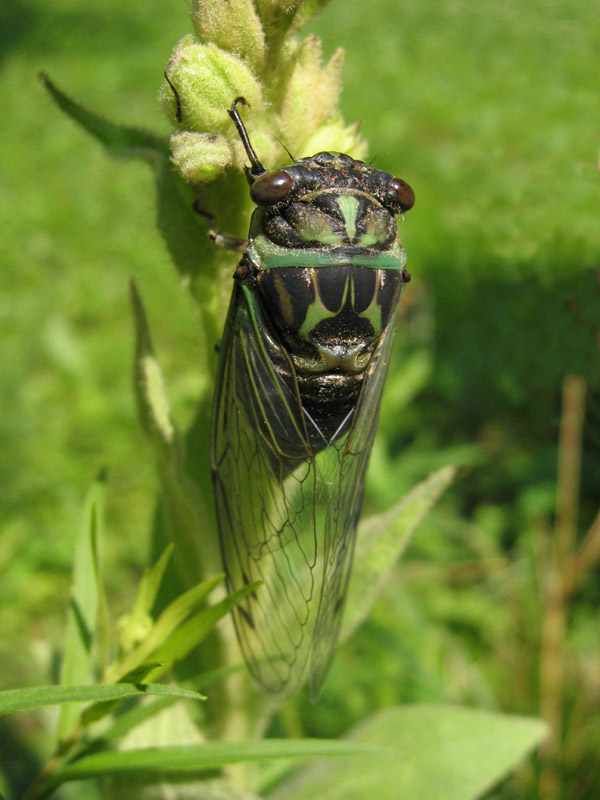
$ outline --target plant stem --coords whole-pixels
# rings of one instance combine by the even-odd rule
[[[576,376],[566,376],[563,386],[563,399],[559,441],[556,518],[555,525],[555,543],[558,558],[562,567],[570,558],[574,549],[576,539],[581,457],[581,441],[586,389],[584,379]]]
[[[543,587],[545,612],[542,622],[540,669],[540,704],[542,716],[549,725],[550,733],[541,749],[542,765],[540,777],[540,794],[547,800],[558,800],[561,794],[562,784],[560,769],[561,743],[564,720],[565,644],[567,630],[568,604],[571,595],[569,588],[574,584],[570,578],[576,541],[582,438],[582,428],[585,400],[585,381],[578,376],[567,376],[564,381],[558,460],[556,516],[552,542],[548,553]]]
[[[599,511],[577,550],[573,555],[565,575],[565,582],[564,589],[565,593],[570,594],[576,589],[581,581],[592,569],[600,557],[600,511]]]
[[[47,761],[39,774],[23,796],[22,800],[41,800],[48,795],[51,782],[58,769],[63,765],[68,756],[73,750],[79,742],[83,733],[83,728],[78,724],[68,737],[60,743],[55,753]]]

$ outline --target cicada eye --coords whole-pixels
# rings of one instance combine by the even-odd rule
[[[409,210],[413,207],[415,200],[414,190],[404,181],[395,177],[391,182],[390,187],[394,193],[402,211],[404,212]]]
[[[293,182],[291,177],[286,172],[281,170],[263,175],[252,184],[250,191],[251,198],[257,205],[264,206],[272,205],[284,198],[292,186]]]

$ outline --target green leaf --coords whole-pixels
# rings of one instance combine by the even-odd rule
[[[67,631],[61,675],[61,684],[65,687],[84,684],[91,679],[91,664],[92,646],[96,632],[99,601],[97,575],[96,533],[104,502],[105,479],[103,474],[92,487],[86,500],[83,523],[76,543],[73,570],[73,580],[67,622]],[[66,737],[78,721],[79,709],[75,704],[62,707],[58,722],[57,733],[59,739]]]
[[[7,690],[0,693],[0,714],[4,715],[19,712],[28,711],[47,706],[67,703],[82,702],[107,702],[134,696],[153,695],[163,695],[176,698],[203,700],[203,696],[193,691],[172,686],[159,684],[129,684],[121,683],[109,685],[105,684],[88,686],[60,686],[56,685]]]
[[[365,619],[382,587],[416,529],[430,509],[454,479],[458,471],[458,467],[448,466],[439,470],[415,487],[412,491],[385,513],[367,518],[359,526],[353,569],[340,639],[347,639]]]
[[[177,450],[180,446],[178,431],[173,420],[165,388],[162,372],[155,356],[146,314],[143,303],[135,283],[132,279],[129,284],[131,301],[134,317],[136,340],[135,365],[135,390],[139,416],[144,429],[159,452],[164,451],[164,457],[174,462],[177,458]]]
[[[108,715],[120,705],[121,698],[114,700],[110,700],[97,702],[86,708],[81,715],[81,725],[86,726]],[[159,665],[152,663],[141,667],[128,675],[119,683],[126,685],[134,685],[142,689],[147,685],[152,685],[143,682],[147,675],[153,671]],[[172,695],[170,692],[166,697],[168,704],[172,703],[175,699],[179,699],[180,695]],[[198,695],[197,699],[205,700],[206,696]],[[132,674],[136,672],[140,673],[140,677],[136,677]],[[102,738],[105,739],[104,733]]]
[[[52,789],[67,781],[91,778],[120,773],[139,774],[150,777],[159,775],[163,778],[199,775],[204,771],[235,763],[278,758],[298,758],[356,756],[360,754],[381,752],[380,746],[344,741],[318,740],[285,740],[267,739],[261,741],[239,742],[207,742],[199,745],[156,747],[124,751],[104,752],[86,756],[66,766],[58,772],[51,784]]]
[[[198,725],[197,715],[191,715],[191,705],[181,702],[168,704],[169,706],[139,722],[134,728],[121,738],[116,749],[123,753],[148,748],[159,750],[170,747],[194,746],[204,744],[206,738]],[[79,755],[89,755],[98,752],[99,748],[91,748],[86,752]],[[134,782],[148,783],[147,779],[138,775]],[[138,705],[146,705],[147,701]]]
[[[144,663],[127,673],[120,679],[119,683],[132,683],[137,684],[145,681],[149,674],[156,668],[163,666],[162,662],[158,661],[151,661],[153,662]]]
[[[181,277],[188,281],[195,279],[204,269],[212,278],[212,270],[205,265],[215,261],[214,247],[208,238],[208,225],[205,218],[193,212],[195,196],[190,187],[185,184],[169,163],[165,162],[156,174],[157,225],[164,239],[172,259]]]
[[[174,662],[183,658],[204,639],[222,617],[226,615],[239,601],[256,590],[263,582],[255,582],[233,593],[220,602],[198,613],[181,625],[165,643],[162,647],[151,653],[154,659],[164,662],[151,674],[154,680],[171,667]]]
[[[382,800],[470,800],[479,797],[510,772],[545,735],[546,727],[540,720],[516,717],[480,710],[439,706],[416,705],[386,709],[354,728],[347,741],[375,745],[394,750],[392,754],[358,755],[342,762],[310,765],[268,794],[269,800],[363,800],[373,797]]]
[[[170,559],[173,549],[173,545],[169,544],[165,549],[156,563],[150,569],[146,570],[142,579],[138,590],[134,607],[134,613],[149,614],[152,610],[160,588],[165,570]]]
[[[130,649],[139,641],[144,638],[152,623],[151,612],[161,585],[165,570],[172,555],[173,545],[169,544],[165,549],[160,557],[152,567],[146,570],[139,583],[135,599],[131,613],[120,618],[120,641],[122,649],[126,651]]]
[[[124,736],[136,727],[147,720],[160,713],[167,708],[173,703],[177,701],[178,697],[165,696],[148,702],[139,703],[133,708],[123,712],[111,719],[108,728],[102,732],[101,740],[104,744],[118,739]]]
[[[110,667],[107,673],[110,682],[115,682],[144,663],[162,647],[177,629],[204,601],[207,595],[224,579],[224,575],[220,574],[201,583],[186,592],[177,598],[164,610],[143,641],[120,661]]]
[[[94,504],[91,510],[90,527],[92,564],[97,602],[97,639],[98,643],[97,650],[100,671],[103,676],[105,671],[110,647],[108,611],[104,585],[103,581],[100,548],[103,537],[103,515],[100,511],[98,505]]]
[[[153,445],[162,486],[162,505],[164,513],[165,539],[176,543],[174,558],[181,584],[186,588],[195,584],[199,578],[198,565],[216,565],[217,536],[198,536],[198,531],[208,531],[207,521],[214,515],[212,495],[207,496],[211,485],[208,475],[205,492],[193,481],[186,469],[184,442],[172,417],[161,371],[153,349],[150,332],[143,303],[135,284],[130,281],[130,295],[134,317],[136,344],[134,370],[136,398],[140,420]]]
[[[50,79],[45,73],[40,73],[39,78],[58,106],[68,115],[105,146],[113,156],[132,158],[142,158],[154,163],[169,159],[169,146],[167,140],[142,129],[118,125],[110,122],[99,115],[85,108],[62,92]]]

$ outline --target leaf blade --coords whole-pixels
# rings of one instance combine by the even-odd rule
[[[359,755],[342,765],[334,762],[310,765],[268,794],[269,800],[362,800],[366,797],[376,797],[380,800],[433,800],[475,800],[505,776],[545,735],[547,726],[540,720],[506,715],[475,709],[444,706],[413,705],[386,709],[355,727],[348,737],[352,742],[362,742],[389,748],[391,742],[395,751],[391,759],[382,752],[378,755]]]
[[[352,574],[340,637],[340,641],[349,638],[367,616],[382,586],[419,525],[429,510],[453,481],[459,468],[452,466],[446,466],[435,472],[411,490],[406,496],[384,513],[364,520],[359,527]]]
[[[219,574],[195,586],[175,599],[160,615],[142,642],[131,651],[120,661],[115,663],[109,667],[107,674],[111,682],[118,681],[144,663],[165,644],[168,639],[186,619],[203,602],[206,597],[224,578],[224,574]]]
[[[138,157],[154,162],[161,160],[167,160],[169,156],[169,148],[167,140],[148,131],[116,124],[85,108],[60,90],[46,74],[42,72],[38,75],[41,82],[60,109],[106,147],[109,152],[114,156],[131,158]]]
[[[256,582],[229,595],[220,602],[197,613],[181,625],[172,635],[166,643],[152,653],[153,658],[164,663],[151,672],[152,678],[155,679],[172,667],[174,662],[182,659],[201,642],[223,616],[227,614],[240,600],[254,592],[262,583]]]
[[[47,706],[68,703],[93,702],[107,702],[135,696],[156,695],[199,700],[204,699],[202,695],[194,691],[164,684],[120,684],[109,684],[70,686],[51,685],[7,690],[0,692],[0,715],[4,715],[33,710]]]
[[[176,746],[96,753],[82,758],[67,765],[57,773],[51,785],[52,789],[67,781],[78,780],[122,773],[179,777],[198,775],[207,770],[239,762],[286,758],[330,758],[377,752],[382,752],[380,747],[361,743],[327,740],[284,740],[267,739],[258,741],[240,742],[207,742],[197,745]]]
[[[61,686],[69,686],[85,684],[90,677],[90,669],[93,639],[96,631],[99,604],[97,576],[96,535],[98,520],[102,515],[105,478],[102,474],[91,488],[86,499],[83,521],[76,542],[70,603],[67,617],[66,640],[61,672]],[[77,722],[79,712],[76,705],[62,706],[57,727],[57,735],[60,740],[67,736]]]

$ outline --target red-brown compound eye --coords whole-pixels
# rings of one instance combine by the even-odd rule
[[[410,186],[404,181],[395,177],[390,185],[403,212],[410,210],[414,206],[415,198],[414,192]]]
[[[258,206],[267,206],[275,204],[285,197],[291,188],[293,183],[292,178],[284,171],[275,171],[277,172],[268,173],[257,179],[251,186],[250,193],[252,199]]]

